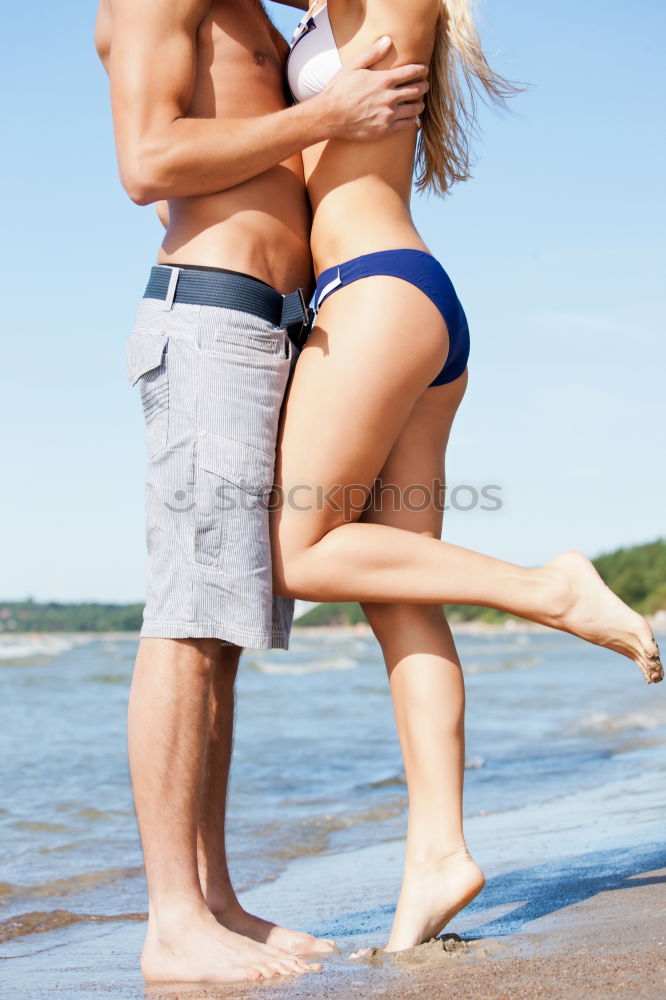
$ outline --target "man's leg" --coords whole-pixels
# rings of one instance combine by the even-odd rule
[[[147,934],[141,961],[142,972],[147,980],[231,982],[302,971],[308,966],[276,948],[255,942],[220,925],[207,907],[199,881],[197,862],[197,823],[201,793],[211,681],[221,653],[219,639],[170,639],[142,638],[133,674],[128,711],[128,748],[135,803],[144,856],[149,896],[149,917]]]
[[[284,928],[246,912],[238,901],[230,879],[226,855],[225,828],[227,796],[233,741],[234,709],[234,687],[241,650],[238,646],[222,647],[218,663],[212,674],[208,707],[208,734],[199,817],[198,844],[198,858],[200,882],[207,905],[224,927],[262,943],[266,943],[295,954],[314,954],[332,951],[335,942],[316,938],[309,934]]]

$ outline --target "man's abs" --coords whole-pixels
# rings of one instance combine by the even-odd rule
[[[168,203],[168,227],[156,261],[162,264],[190,264],[228,268],[253,275],[285,293],[298,287],[311,288],[312,270],[309,242],[310,212],[301,171],[301,156],[296,164],[283,164],[235,188],[212,195],[175,199]]]

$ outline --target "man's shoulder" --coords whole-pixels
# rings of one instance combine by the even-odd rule
[[[230,0],[143,0],[139,3],[134,0],[99,0],[97,20],[100,24],[112,23],[117,18],[131,18],[135,23],[150,22],[158,17],[167,21],[185,22],[202,21],[214,7],[227,8]]]

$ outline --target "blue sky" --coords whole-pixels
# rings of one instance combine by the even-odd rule
[[[474,178],[443,200],[416,199],[413,214],[428,243],[452,276],[468,315],[473,339],[469,389],[456,421],[448,457],[448,485],[501,486],[502,510],[449,511],[444,534],[450,541],[532,566],[567,547],[592,554],[666,534],[664,436],[665,307],[663,166],[666,154],[662,120],[664,8],[657,0],[645,0],[637,11],[617,2],[561,0],[557,5],[530,5],[517,0],[488,0],[481,8],[483,39],[497,70],[532,85],[507,116],[484,110]],[[118,182],[106,78],[92,45],[95,3],[72,0],[66,4],[4,5],[0,15],[5,45],[2,192],[3,361],[0,376],[3,453],[1,598],[143,600],[143,428],[138,395],[124,380],[124,342],[162,235],[153,210],[132,205]],[[287,31],[298,15],[269,5]]]

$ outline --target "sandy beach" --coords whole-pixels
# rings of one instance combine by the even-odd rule
[[[354,964],[337,956],[326,963],[325,973],[297,982],[243,992],[243,996],[260,996],[273,1000],[281,996],[300,1000],[378,996],[392,999],[463,997],[467,1000],[529,1000],[536,997],[576,1000],[580,997],[609,1000],[661,1000],[666,994],[666,909],[664,902],[666,867],[616,878],[603,876],[592,897],[568,903],[577,894],[575,885],[565,878],[553,881],[541,899],[524,903],[547,911],[527,921],[528,928],[506,937],[478,935],[469,918],[456,921],[462,933],[391,957],[382,952]],[[178,995],[212,998],[221,994],[214,990],[188,990]],[[151,987],[150,997],[175,995],[170,991]],[[498,906],[493,922],[501,930],[503,905]]]

